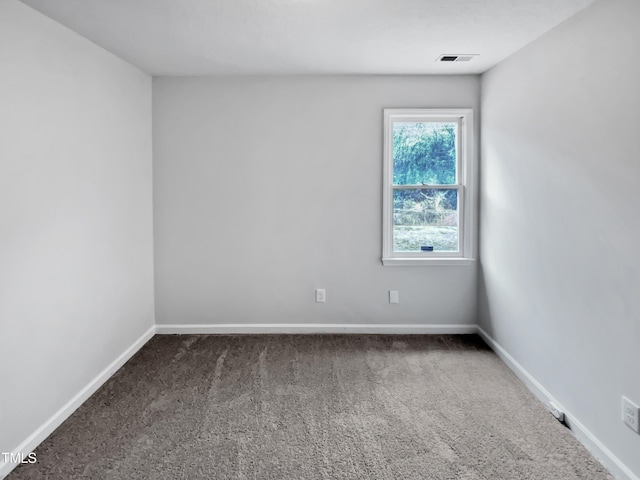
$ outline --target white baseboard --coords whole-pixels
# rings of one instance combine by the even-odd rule
[[[285,323],[283,324],[214,324],[164,325],[160,324],[156,325],[156,334],[471,334],[477,332],[477,326],[464,324],[446,325],[406,324],[301,324]]]
[[[42,425],[10,453],[15,454],[21,452],[26,455],[30,453],[43,441],[93,394],[149,340],[154,336],[156,329],[155,324],[140,337],[125,351],[101,372],[79,392]],[[0,458],[0,479],[4,478],[19,464],[13,463],[5,463],[3,458]]]
[[[539,382],[481,327],[477,326],[477,332],[499,357],[516,375],[534,395],[544,403],[553,402],[564,414],[568,425],[575,436],[602,464],[617,480],[640,480],[637,476],[570,412],[555,399]]]

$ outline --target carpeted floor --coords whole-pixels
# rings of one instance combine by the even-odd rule
[[[38,463],[21,465],[7,479],[32,479],[387,479],[542,480],[611,478],[564,426],[557,422],[477,336],[199,336],[156,336],[36,450]]]

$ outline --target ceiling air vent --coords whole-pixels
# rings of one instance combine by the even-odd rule
[[[442,55],[436,61],[443,62],[467,62],[472,60],[478,54],[448,54]]]

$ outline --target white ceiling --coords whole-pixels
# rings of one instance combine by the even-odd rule
[[[470,74],[483,72],[590,4],[595,0],[21,0],[29,5],[149,73],[155,75],[284,74]],[[434,62],[440,54],[480,54],[473,61],[447,64]]]

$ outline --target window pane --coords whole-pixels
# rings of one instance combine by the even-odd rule
[[[393,122],[393,185],[414,185],[429,184],[448,185],[456,183],[456,147],[457,123],[427,122]]]
[[[393,193],[393,252],[411,252],[430,251],[430,247],[437,252],[459,252],[458,227],[458,189],[396,189]]]

